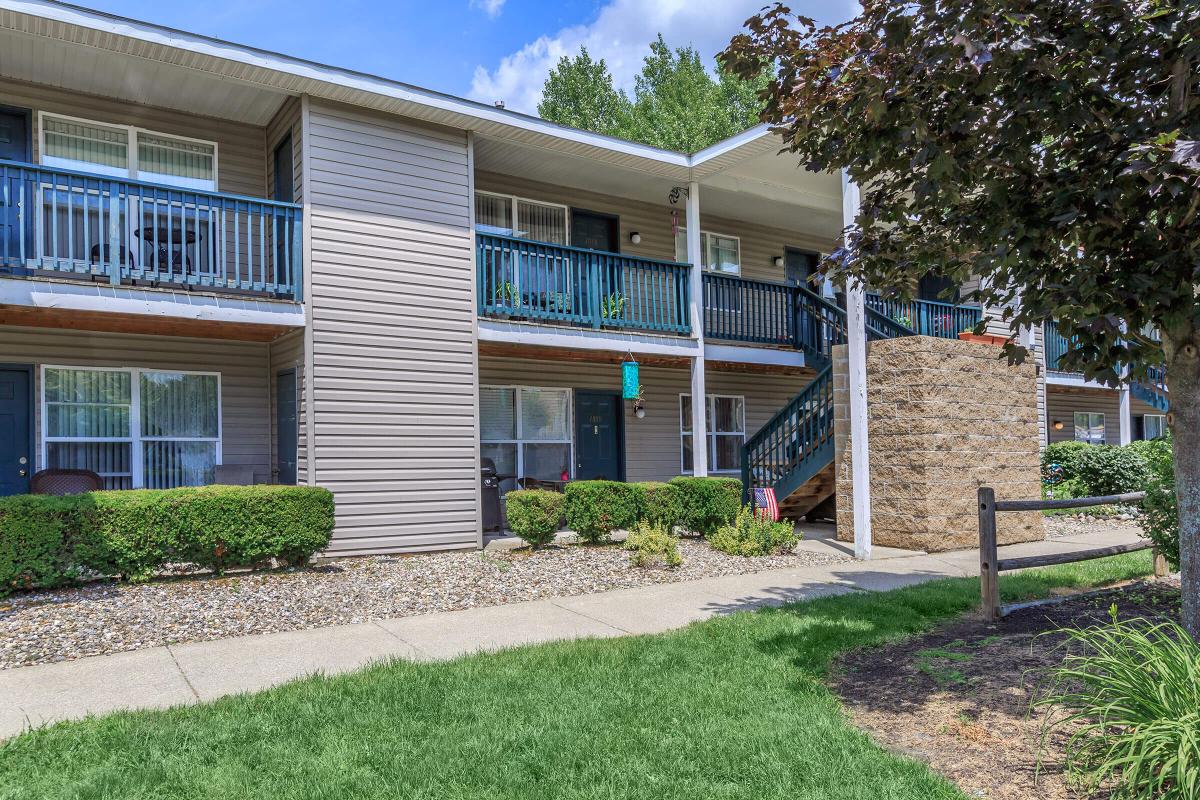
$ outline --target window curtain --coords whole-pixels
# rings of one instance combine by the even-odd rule
[[[566,209],[558,207],[518,200],[518,235],[536,241],[562,245],[567,243],[566,223]]]
[[[509,236],[513,235],[512,208],[511,198],[477,193],[475,201],[476,205],[476,227],[480,232]]]
[[[139,132],[137,136],[138,148],[138,178],[149,181],[167,183],[199,189],[215,190],[215,147],[211,144],[192,142],[174,138]]]
[[[111,175],[127,176],[129,167],[128,131],[68,120],[45,117],[43,121],[45,145],[43,164],[71,169],[79,169]]]
[[[129,372],[58,369],[46,369],[44,395],[46,403],[45,435],[48,469],[85,469],[98,473],[104,480],[105,489],[123,489],[132,487],[131,376]]]
[[[216,376],[158,372],[144,372],[140,378],[140,393],[144,481],[147,488],[204,485],[213,482],[216,459],[219,426],[218,415],[218,382]]]

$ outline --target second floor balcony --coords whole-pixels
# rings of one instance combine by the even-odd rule
[[[127,178],[0,160],[0,275],[56,278],[121,285],[175,288],[291,300],[301,300],[301,216],[300,205],[225,193],[176,187]]]
[[[691,265],[535,241],[517,237],[476,232],[478,307],[480,316],[573,327],[690,336]],[[749,279],[725,273],[705,271],[702,278],[704,337],[711,340],[759,346],[824,351],[809,340],[824,340],[838,310],[832,300],[823,300],[804,288],[789,283]],[[923,300],[897,301],[868,293],[867,304],[875,327],[882,325],[927,336],[955,338],[981,321],[980,307]]]

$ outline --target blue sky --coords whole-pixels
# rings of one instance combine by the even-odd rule
[[[707,55],[715,54],[766,0],[343,0],[331,3],[312,0],[210,0],[201,3],[163,2],[159,0],[74,0],[100,10],[384,76],[444,92],[490,102],[503,98],[509,107],[533,113],[547,70],[562,54],[573,54],[584,44],[594,55],[606,58],[619,84],[629,87],[650,41],[660,30],[671,45],[693,44]],[[792,8],[828,23],[848,17],[855,4],[849,0],[794,0]]]

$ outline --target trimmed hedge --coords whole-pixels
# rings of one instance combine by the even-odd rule
[[[1092,496],[1119,494],[1144,490],[1150,478],[1150,473],[1145,457],[1136,450],[1126,446],[1092,445],[1078,455],[1075,465],[1076,475]]]
[[[255,567],[273,559],[299,566],[328,545],[334,524],[333,494],[318,487],[283,486],[211,486],[164,490],[103,491],[63,497],[25,495],[0,499],[0,593],[15,588],[44,588],[66,585],[88,575],[115,576],[142,581],[166,564],[185,563],[217,571],[233,567]]]
[[[638,519],[647,521],[654,526],[665,528],[668,532],[679,523],[683,513],[680,490],[678,486],[661,482],[642,482],[635,484],[640,492]]]
[[[741,506],[742,485],[738,479],[714,477],[681,477],[672,478],[670,484],[677,487],[681,509],[680,523],[685,529],[710,537],[722,527],[733,523]]]
[[[553,541],[562,519],[565,498],[562,493],[541,489],[511,491],[506,494],[506,516],[509,529],[535,549]]]
[[[644,494],[635,484],[599,480],[569,482],[564,488],[567,526],[585,540],[594,543],[605,542],[613,530],[631,528],[637,521]]]

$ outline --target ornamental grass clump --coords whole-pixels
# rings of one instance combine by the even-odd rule
[[[641,520],[628,533],[624,548],[631,551],[630,562],[633,567],[648,567],[658,565],[669,567],[679,566],[683,561],[678,551],[677,539],[663,527]]]
[[[789,551],[795,548],[799,540],[793,525],[788,522],[776,522],[757,514],[747,505],[739,510],[732,525],[724,525],[708,540],[713,548],[732,555],[745,556],[762,556]]]
[[[1200,646],[1175,621],[1153,624],[1143,619],[1119,622],[1115,605],[1110,609],[1111,623],[1087,628],[1067,628],[1067,645],[1072,651],[1055,671],[1047,692],[1036,703],[1048,711],[1044,736],[1059,728],[1071,732],[1066,753],[1066,767],[1084,789],[1091,791],[1102,785],[1112,786],[1111,797],[1133,800],[1191,800],[1200,797]]]

